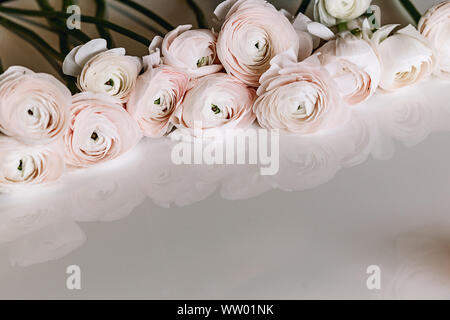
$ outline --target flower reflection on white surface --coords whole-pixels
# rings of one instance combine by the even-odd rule
[[[125,155],[115,161],[109,162],[91,169],[75,170],[67,175],[65,182],[70,191],[71,210],[70,210],[72,218],[76,221],[84,222],[93,221],[112,221],[121,219],[127,216],[139,205],[146,199],[145,194],[135,185],[140,176],[140,169],[136,164],[139,158],[143,156],[143,151],[142,147],[138,147],[136,151]]]
[[[333,150],[329,141],[318,136],[308,136],[302,137],[292,136],[283,138],[280,154],[280,171],[274,178],[276,182],[276,186],[281,189],[287,191],[302,190],[315,187],[331,179],[340,168],[340,164],[338,156]]]
[[[258,164],[232,165],[175,165],[170,156],[175,143],[169,139],[143,139],[134,150],[110,162],[93,167],[70,172],[57,184],[58,188],[47,186],[33,193],[0,196],[0,243],[10,242],[10,260],[17,265],[28,265],[59,258],[81,246],[86,238],[75,222],[122,220],[129,215],[148,198],[158,206],[164,207],[192,205],[216,194],[227,200],[240,200],[258,196],[273,189],[289,191],[299,191],[316,187],[332,179],[340,169],[360,164],[370,157],[377,159],[388,159],[393,155],[397,142],[411,146],[425,139],[428,134],[435,131],[450,130],[450,107],[443,93],[449,84],[435,79],[395,93],[377,93],[367,102],[349,108],[352,116],[339,127],[308,135],[280,135],[280,171],[272,176],[263,176]]]
[[[171,154],[174,143],[167,140],[149,140],[144,143],[151,152],[150,156],[142,159],[138,166],[142,169],[140,182],[143,189],[147,196],[154,201],[157,205],[168,208],[173,204],[180,206],[188,205],[206,198],[214,192],[217,186],[213,179],[202,179],[200,166],[192,165],[175,165],[171,159]],[[205,171],[210,173],[210,166],[205,166]],[[215,176],[211,174],[210,178]]]
[[[42,193],[36,194],[29,192],[26,198],[20,195],[16,195],[13,199],[3,199],[0,208],[0,243],[12,241],[46,226],[63,214],[62,213],[71,209],[67,205],[66,196],[55,193],[52,197]],[[57,192],[54,190],[47,190],[50,192]]]
[[[23,267],[58,259],[70,253],[81,246],[86,240],[86,236],[79,226],[75,222],[70,219],[64,217],[40,230],[39,230],[26,235],[15,241],[9,244],[9,254],[11,264]]]
[[[446,238],[432,237],[420,234],[408,234],[398,238],[396,241],[395,257],[398,262],[395,267],[393,273],[388,276],[387,287],[383,298],[392,299],[450,299],[450,239]]]

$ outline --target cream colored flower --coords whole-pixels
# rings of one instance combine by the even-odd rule
[[[341,93],[348,104],[356,104],[364,101],[371,97],[378,87],[381,75],[381,66],[378,57],[369,42],[355,38],[348,34],[327,43],[317,51],[318,57],[322,64],[330,73],[333,77]]]
[[[341,22],[349,21],[357,18],[361,16],[370,6],[372,0],[315,0],[314,11],[314,19],[322,23],[327,26],[333,26]]]
[[[436,60],[436,67],[435,72],[439,75],[450,78],[450,1],[445,1],[429,9],[419,22],[418,30],[430,43],[435,52]]]
[[[64,73],[69,75],[78,77],[77,85],[81,91],[88,91],[96,93],[104,93],[119,98],[123,103],[127,102],[130,94],[134,87],[137,78],[142,68],[142,63],[140,58],[127,56],[124,48],[116,48],[109,50],[106,47],[106,41],[103,39],[94,39],[82,46],[77,47],[72,50],[64,60],[63,69]]]
[[[388,25],[381,28],[373,34],[371,40],[374,45],[382,64],[382,70],[380,83],[380,87],[386,90],[393,90],[411,85],[423,80],[430,76],[433,71],[435,60],[432,49],[428,45],[426,40],[415,28],[410,25],[398,31],[393,36],[388,36],[391,31],[397,26],[395,25]]]

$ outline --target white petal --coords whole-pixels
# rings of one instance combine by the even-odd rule
[[[91,58],[99,53],[106,51],[107,51],[107,41],[104,39],[98,38],[100,39],[94,39],[81,46],[75,53],[74,59],[76,63],[77,64],[82,68],[87,61]]]
[[[328,28],[322,24],[321,24],[317,22],[312,22],[307,25],[307,28],[309,33],[322,39],[327,41],[333,39],[335,36],[333,32]]]
[[[78,51],[82,45],[81,45],[72,49],[69,53],[64,59],[62,68],[64,74],[72,76],[76,76],[81,73],[81,68],[75,61],[75,56]]]

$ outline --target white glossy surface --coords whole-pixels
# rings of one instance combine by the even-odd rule
[[[274,176],[260,176],[258,166],[175,166],[170,161],[171,143],[167,140],[145,140],[131,153],[107,165],[70,174],[57,185],[0,196],[0,298],[357,298],[450,298],[450,243],[449,152],[447,146],[450,140],[450,83],[435,80],[392,94],[379,94],[366,104],[353,109],[351,120],[339,129],[310,137],[282,138],[280,173]],[[65,286],[67,265],[78,264],[82,271],[82,291],[68,291]],[[373,264],[379,265],[382,272],[382,290],[370,292],[366,287],[366,267]]]
[[[280,172],[273,176],[261,176],[257,166],[175,166],[170,159],[172,142],[167,139],[156,140],[146,139],[131,153],[106,165],[70,173],[59,184],[1,196],[0,241],[4,243],[0,269],[2,297],[111,297],[166,298],[371,298],[450,297],[450,253],[448,249],[448,184],[450,173],[447,169],[450,156],[445,146],[450,138],[450,107],[446,91],[450,84],[435,79],[414,88],[391,94],[378,94],[370,102],[352,109],[352,118],[338,129],[307,137],[280,137]],[[74,293],[64,289],[65,268],[71,264],[79,264],[83,271],[84,286],[80,292]],[[365,287],[366,267],[372,264],[380,265],[382,272],[382,291],[372,292]],[[413,146],[438,130],[425,142],[410,149],[403,147],[394,152],[398,144]],[[36,265],[23,269],[18,266]]]

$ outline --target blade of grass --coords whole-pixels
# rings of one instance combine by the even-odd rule
[[[192,11],[194,12],[196,16],[197,22],[199,28],[206,29],[208,28],[208,24],[206,22],[204,14],[200,7],[198,6],[194,0],[186,0],[187,4],[191,7]]]
[[[101,37],[105,39],[107,42],[109,47],[111,48],[115,47],[110,33],[108,29],[104,28],[102,25],[98,24],[96,26],[99,33]],[[102,19],[104,19],[106,15],[106,5],[105,0],[95,0],[96,2],[96,17]]]
[[[149,9],[131,0],[115,0],[117,1],[132,8],[137,11],[145,15],[156,22],[160,25],[165,29],[169,31],[174,29],[174,26],[173,26],[168,22],[164,19]]]
[[[80,18],[82,22],[90,23],[95,24],[101,24],[105,27],[124,35],[146,46],[149,46],[150,40],[132,31],[113,23],[106,20],[90,16],[81,15]],[[55,17],[61,19],[66,19],[70,17],[70,14],[57,12],[48,12],[33,10],[22,9],[10,7],[5,7],[0,5],[0,12],[20,15],[40,17]]]

